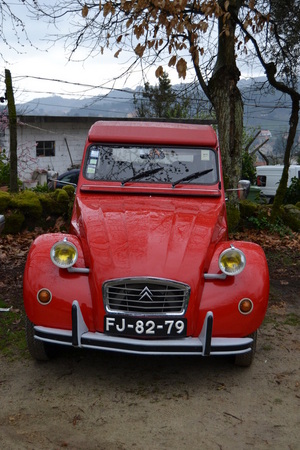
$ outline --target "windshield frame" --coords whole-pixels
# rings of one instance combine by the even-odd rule
[[[216,185],[220,180],[218,150],[213,148],[202,146],[188,146],[180,145],[176,146],[158,145],[108,143],[96,143],[94,142],[87,146],[82,172],[85,182],[96,184],[103,183],[115,184],[123,186],[130,184],[155,186],[159,185],[172,188],[187,184],[194,185],[199,187]],[[145,162],[137,168],[132,164],[136,162],[141,163],[140,160],[126,161],[132,173],[113,179],[107,179],[108,174],[104,174],[103,177],[95,178],[92,174],[88,176],[88,170],[91,170],[90,162],[93,158],[92,151],[98,152],[99,164],[104,155],[101,151],[114,150],[121,151],[126,148],[136,150],[139,154],[139,158]],[[159,173],[164,175],[166,179],[160,179],[156,176],[149,180],[147,176],[143,177],[143,171],[146,175]],[[214,178],[209,181],[200,173],[204,171],[207,173],[213,172]],[[149,158],[149,155],[153,150],[158,151],[157,155],[164,155]],[[191,176],[195,173],[199,173],[200,175],[198,180]],[[93,174],[97,172],[96,166],[95,166]],[[156,167],[161,167],[161,170],[155,170]],[[119,175],[116,169],[115,177]],[[198,165],[194,164],[197,158]],[[175,164],[181,166],[175,168]],[[169,168],[171,171],[164,171]],[[199,163],[201,157],[201,167]],[[121,163],[121,159],[116,162]],[[189,163],[189,169],[186,167]],[[165,159],[165,152],[167,156]],[[212,169],[208,171],[207,168]]]

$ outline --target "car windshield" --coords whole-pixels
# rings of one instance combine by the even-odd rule
[[[205,184],[215,184],[218,180],[217,160],[215,151],[208,148],[161,147],[135,146],[123,146],[94,144],[89,147],[86,156],[84,167],[84,175],[86,179],[101,181],[114,181],[119,182],[123,185],[130,182],[165,183],[171,184],[174,187],[182,183]]]

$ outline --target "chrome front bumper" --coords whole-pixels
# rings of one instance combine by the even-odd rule
[[[76,347],[144,355],[189,355],[210,356],[235,355],[250,352],[253,339],[247,337],[243,338],[216,338],[212,337],[213,322],[213,312],[207,312],[201,334],[197,337],[189,337],[177,339],[156,339],[150,340],[130,338],[118,336],[111,336],[97,332],[89,332],[82,315],[78,302],[74,301],[72,307],[72,331],[64,330],[39,326],[34,327],[35,335],[35,339],[50,343],[72,346]]]

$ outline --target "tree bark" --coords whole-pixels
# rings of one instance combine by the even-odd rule
[[[237,188],[241,174],[242,162],[243,115],[243,106],[241,96],[237,85],[238,75],[224,67],[217,72],[209,82],[210,93],[216,113],[217,118],[220,146],[221,150],[223,171],[225,188]]]
[[[299,119],[299,96],[295,95],[292,98],[292,109],[290,117],[290,122],[288,137],[284,157],[284,166],[282,176],[280,180],[278,188],[275,196],[271,214],[271,221],[275,222],[277,218],[280,214],[280,208],[283,203],[287,188],[289,170],[290,162],[290,157],[292,148],[295,138],[297,130]]]
[[[218,55],[212,78],[208,82],[209,95],[215,109],[217,117],[220,144],[221,150],[225,188],[237,188],[241,174],[242,164],[243,115],[243,104],[241,95],[237,85],[240,77],[240,72],[236,65],[235,44],[235,34],[236,24],[229,15],[226,20],[224,29],[224,17],[219,17],[219,24]],[[229,1],[236,14],[241,6],[241,2],[233,0]],[[232,196],[233,203],[237,203],[237,196],[235,192]],[[219,1],[220,6],[224,9],[226,1]]]
[[[8,105],[9,124],[10,136],[10,150],[9,148],[10,156],[10,192],[18,192],[18,182],[17,159],[17,121],[16,110],[13,91],[12,84],[11,74],[9,70],[5,69],[5,75],[6,93]]]

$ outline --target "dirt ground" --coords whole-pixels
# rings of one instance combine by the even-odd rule
[[[209,450],[250,449],[300,450],[300,351],[299,268],[300,236],[277,238],[257,233],[245,237],[263,245],[269,261],[271,284],[270,301],[266,318],[259,332],[256,358],[250,368],[237,368],[226,358],[168,357],[146,357],[128,356],[112,353],[73,350],[63,351],[57,358],[46,363],[36,363],[14,338],[9,340],[8,336],[17,336],[18,341],[23,339],[22,276],[27,251],[35,233],[16,237],[9,236],[0,238],[0,292],[1,306],[13,307],[10,313],[0,312],[1,338],[3,342],[0,353],[0,448],[4,450],[18,449],[22,450],[57,449],[87,450],[194,449]],[[7,314],[14,314],[14,318],[9,324],[9,330],[5,328]]]

